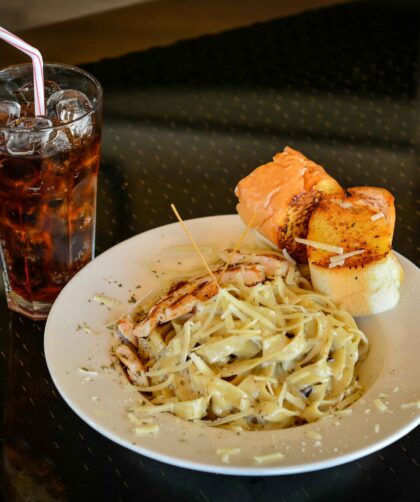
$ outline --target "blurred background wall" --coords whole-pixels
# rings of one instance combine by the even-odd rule
[[[106,11],[131,5],[154,0],[13,0],[11,1],[1,0],[0,5],[0,17],[2,25],[7,25],[9,30],[20,30],[69,20],[87,15]]]
[[[0,25],[19,34],[30,43],[41,50],[46,61],[57,61],[73,63],[82,63],[123,54],[152,47],[170,44],[178,40],[192,38],[202,35],[215,33],[264,21],[345,2],[347,0],[0,0]],[[4,44],[0,44],[0,67],[26,60]]]

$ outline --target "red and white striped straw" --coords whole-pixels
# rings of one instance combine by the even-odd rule
[[[45,115],[44,86],[43,63],[43,59],[39,50],[31,46],[12,33],[0,26],[0,38],[31,57],[32,61],[34,85],[34,95],[35,115]]]

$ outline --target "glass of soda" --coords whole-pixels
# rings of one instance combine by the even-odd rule
[[[65,64],[44,64],[46,116],[34,116],[34,97],[31,63],[9,67],[0,71],[0,256],[8,307],[33,319],[45,319],[57,295],[72,276],[92,259],[94,253],[97,180],[100,156],[102,89],[98,81],[84,70]]]

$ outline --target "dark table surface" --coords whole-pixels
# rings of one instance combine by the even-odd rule
[[[174,202],[185,218],[235,212],[234,186],[239,179],[289,144],[323,165],[344,186],[370,185],[388,187],[396,197],[397,217],[395,248],[418,265],[420,256],[418,225],[420,212],[418,110],[418,57],[419,24],[414,2],[372,3],[343,5],[136,54],[88,65],[105,87],[105,105],[102,164],[99,185],[97,241],[97,254],[137,233],[173,221],[168,203]],[[255,500],[290,501],[367,500],[420,501],[420,432],[419,428],[387,448],[352,463],[313,473],[262,478],[227,477],[184,470],[141,457],[107,440],[78,418],[58,395],[48,374],[43,353],[43,323],[33,322],[7,310],[3,293],[0,305],[0,371],[2,482],[5,501],[98,500],[250,501]]]

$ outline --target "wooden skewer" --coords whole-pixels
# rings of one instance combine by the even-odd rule
[[[195,250],[199,256],[213,280],[218,286],[219,284],[215,276],[211,270],[203,255],[199,249],[192,236],[182,219],[177,210],[174,204],[171,204],[171,208],[182,227],[185,232],[190,240]]]
[[[240,236],[234,248],[223,269],[219,275],[218,277],[218,281],[220,281],[226,271],[231,264],[234,254],[237,252],[245,238],[250,229],[251,228],[255,218],[256,214],[255,212],[254,212],[251,219],[246,227]]]

